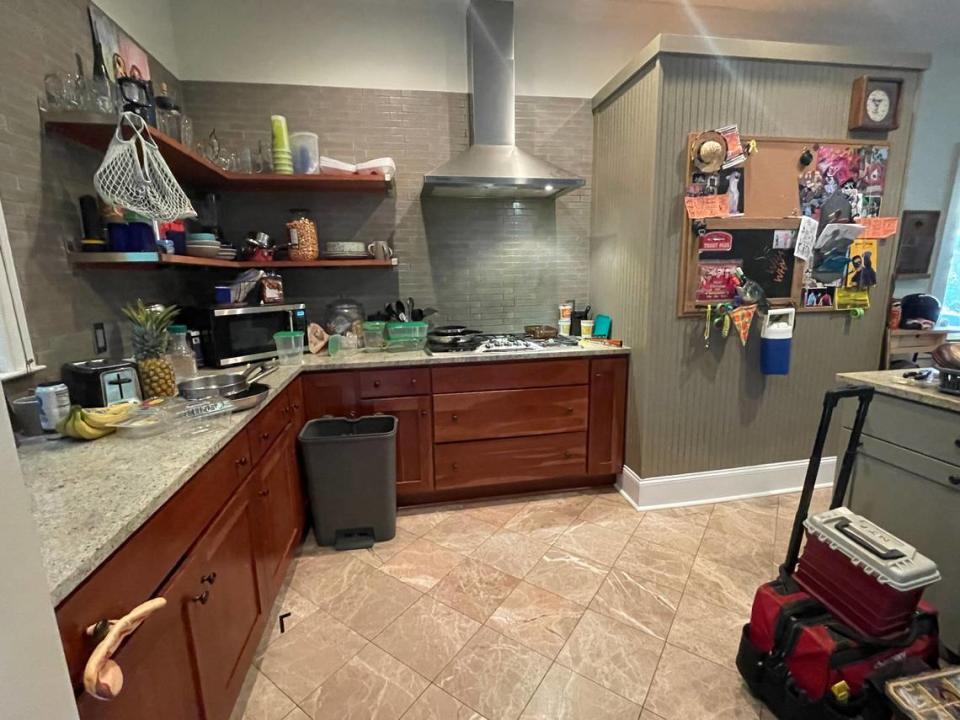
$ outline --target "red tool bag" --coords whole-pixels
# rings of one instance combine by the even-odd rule
[[[844,557],[842,547],[815,527],[809,534],[804,560],[806,573],[794,576],[807,515],[833,410],[841,398],[856,397],[861,401],[834,489],[832,507],[837,509],[845,496],[867,410],[873,395],[873,388],[859,387],[828,391],[785,560],[778,579],[759,587],[755,595],[750,621],[743,629],[737,660],[738,669],[753,694],[762,699],[780,720],[809,720],[851,718],[866,720],[889,720],[892,713],[883,695],[881,677],[897,677],[899,666],[919,660],[936,667],[938,650],[937,611],[919,600],[916,592],[892,593],[896,588],[884,587],[868,598],[859,593],[877,583],[876,572]],[[853,628],[839,616],[832,604],[838,598],[846,600],[844,619],[869,619],[860,625],[897,628],[898,632],[880,638]],[[866,542],[862,532],[847,531],[859,546]],[[867,613],[877,597],[881,608],[876,618]]]

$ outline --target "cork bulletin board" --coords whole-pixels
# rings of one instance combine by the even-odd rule
[[[822,139],[759,137],[743,133],[743,141],[756,140],[758,151],[748,156],[742,168],[743,197],[740,215],[691,222],[684,209],[678,288],[678,316],[698,315],[707,304],[714,301],[704,289],[704,274],[723,271],[723,261],[741,260],[745,274],[760,283],[767,292],[771,305],[792,305],[803,311],[802,295],[805,263],[793,255],[792,249],[783,249],[780,231],[796,231],[801,213],[817,217],[825,196],[845,181],[854,180],[860,200],[859,214],[879,216],[885,177],[885,165],[889,152],[889,143]],[[702,236],[718,230],[726,231],[731,236],[730,249],[725,245],[704,245]],[[692,180],[696,171],[690,150],[699,133],[689,133],[686,151],[687,180]],[[814,155],[814,161],[805,168],[799,161],[807,149]]]

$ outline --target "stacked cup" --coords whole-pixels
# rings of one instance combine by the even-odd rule
[[[285,116],[280,115],[271,115],[272,135],[272,151],[274,172],[278,174],[293,174],[292,155],[288,130]]]

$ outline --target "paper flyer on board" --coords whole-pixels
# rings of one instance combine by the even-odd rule
[[[800,217],[800,223],[795,242],[794,249],[794,256],[808,263],[811,259],[818,226],[818,222],[814,218],[807,216]]]

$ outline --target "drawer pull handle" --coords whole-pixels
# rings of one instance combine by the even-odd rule
[[[210,594],[208,590],[204,590],[204,591],[197,595],[192,598],[192,602],[197,602],[204,605],[208,602]]]
[[[451,418],[453,422],[457,422],[459,419],[458,415],[454,414],[451,417]]]
[[[960,475],[951,475],[948,479],[951,484],[955,486],[960,486]]]
[[[246,466],[248,462],[248,459],[244,456],[242,456],[235,461],[236,465],[241,466]]]
[[[455,462],[453,463],[452,464],[452,468],[454,471],[459,470],[459,464]]]
[[[262,497],[266,497],[270,494],[270,490],[267,488],[265,488],[258,491],[258,495]]]
[[[378,389],[381,385],[381,380],[377,379],[376,378],[373,382],[373,386]]]
[[[411,381],[410,381],[412,385],[416,385],[417,383],[417,379],[415,378],[411,378]]]
[[[120,692],[123,685],[123,673],[120,666],[111,658],[126,637],[132,633],[154,612],[164,607],[167,601],[162,596],[150,600],[136,607],[126,615],[117,620],[105,620],[86,628],[86,634],[93,638],[106,626],[108,630],[90,655],[83,672],[83,681],[85,692],[100,700],[113,700]]]
[[[215,583],[217,576],[217,572],[212,572],[208,574],[201,577],[201,583],[204,584],[212,585]]]
[[[598,372],[594,373],[594,375],[595,378],[600,378],[602,377],[602,373]]]
[[[572,407],[567,407],[565,410],[567,414],[571,414],[574,412],[574,408]]]
[[[426,417],[428,415],[428,411],[426,410],[422,410],[421,409],[420,414],[422,417]]]

